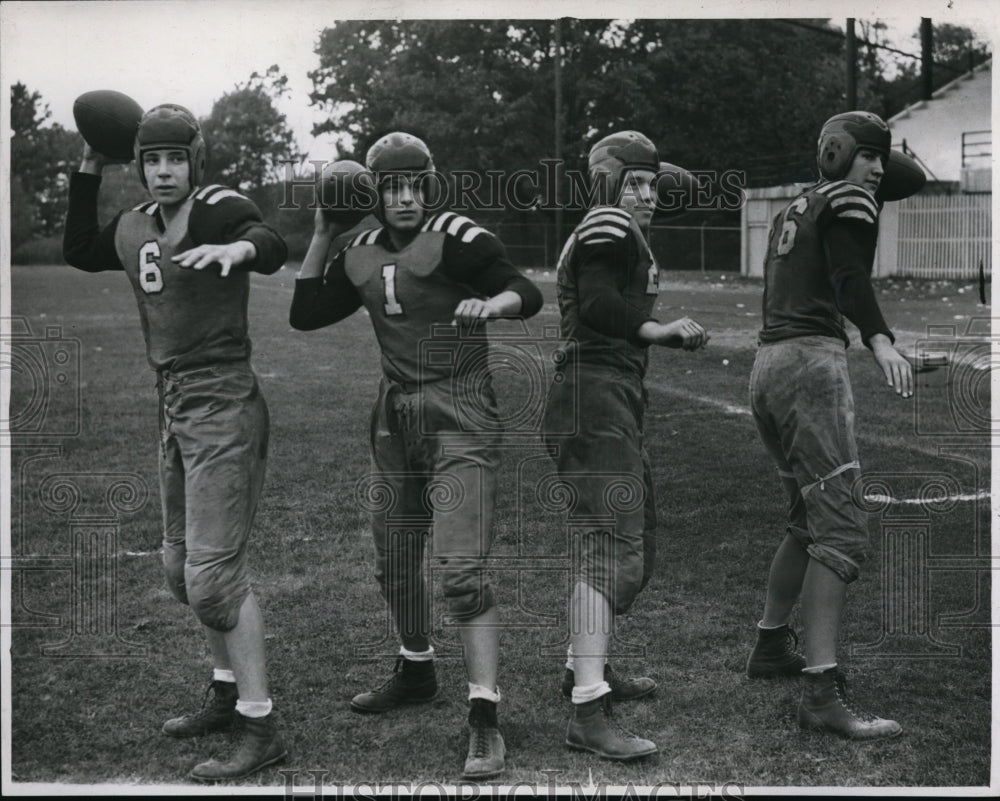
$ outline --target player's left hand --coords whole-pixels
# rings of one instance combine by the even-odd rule
[[[496,314],[490,300],[486,300],[475,298],[467,298],[459,303],[454,312],[454,318],[451,325],[465,325],[470,326],[479,321],[488,319]]]
[[[891,345],[877,340],[873,336],[872,341],[872,352],[877,364],[881,369],[889,387],[894,389],[896,393],[904,398],[909,398],[913,393],[913,371],[912,366],[908,359]]]
[[[172,257],[173,261],[181,267],[201,270],[213,264],[219,264],[221,277],[227,277],[233,267],[248,261],[254,257],[256,249],[250,242],[242,240],[227,244],[211,244],[201,245],[183,252]]]

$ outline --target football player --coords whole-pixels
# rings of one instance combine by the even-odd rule
[[[292,326],[305,331],[338,322],[364,306],[370,317],[382,354],[383,377],[371,419],[372,477],[393,505],[372,510],[372,524],[376,555],[375,574],[402,641],[394,673],[382,687],[353,697],[350,708],[359,713],[379,713],[434,698],[437,688],[430,632],[430,601],[422,568],[425,538],[428,529],[448,611],[459,627],[468,676],[470,741],[463,776],[480,780],[503,771],[505,748],[497,723],[499,619],[484,564],[491,546],[499,437],[496,402],[486,361],[485,320],[502,317],[531,317],[542,307],[540,291],[510,264],[500,240],[468,218],[449,211],[429,213],[424,209],[433,202],[426,185],[438,183],[431,155],[423,140],[399,131],[377,140],[367,152],[366,165],[376,178],[380,227],[360,234],[326,263],[337,223],[328,222],[321,209],[316,213],[314,234],[295,287],[290,317]]]
[[[822,128],[818,143],[819,182],[796,197],[772,222],[766,259],[762,328],[750,383],[752,413],[765,446],[775,462],[789,500],[788,529],[771,563],[764,611],[745,671],[751,678],[804,674],[805,683],[798,710],[799,726],[858,740],[892,737],[902,733],[897,722],[859,714],[848,708],[837,664],[836,646],[848,585],[857,579],[869,543],[865,515],[852,498],[852,486],[861,473],[853,430],[854,408],[845,350],[849,342],[843,317],[854,323],[890,388],[905,399],[912,395],[911,363],[893,347],[894,337],[883,318],[870,279],[877,240],[879,205],[875,199],[889,156],[891,136],[887,123],[872,113],[855,111],[833,116]],[[806,640],[805,657],[797,652],[795,635],[787,623],[799,598]]]
[[[640,132],[622,131],[604,137],[591,148],[587,172],[599,199],[567,240],[557,266],[557,283],[563,343],[546,403],[544,435],[561,477],[573,486],[577,504],[574,514],[586,517],[613,517],[613,526],[585,531],[571,599],[569,683],[573,710],[565,741],[569,746],[615,760],[630,760],[657,752],[653,741],[618,733],[608,720],[611,699],[645,694],[655,687],[651,679],[619,680],[605,665],[615,616],[628,610],[651,577],[655,559],[656,517],[650,466],[643,442],[643,419],[646,402],[644,383],[650,344],[696,351],[709,340],[704,327],[687,317],[661,324],[653,315],[659,289],[659,267],[649,246],[649,231],[655,205],[654,183],[660,165],[655,145]],[[580,422],[572,436],[557,436],[574,417]]]
[[[163,557],[168,587],[178,600],[191,606],[206,634],[213,661],[213,679],[201,712],[166,721],[162,731],[176,737],[192,737],[242,726],[245,736],[238,750],[225,763],[212,760],[194,766],[189,777],[207,782],[242,777],[283,759],[287,752],[273,721],[266,678],[263,623],[246,568],[248,541],[264,478],[269,429],[268,410],[251,366],[247,313],[250,271],[271,275],[283,265],[287,248],[278,233],[264,223],[256,205],[236,191],[219,185],[202,185],[205,169],[205,143],[197,119],[183,107],[165,103],[143,114],[133,150],[140,177],[153,199],[118,214],[104,229],[98,226],[97,201],[104,165],[113,162],[85,145],[80,171],[72,175],[63,254],[68,263],[84,271],[123,270],[134,289],[149,363],[156,372],[160,407],[159,471],[164,530]]]

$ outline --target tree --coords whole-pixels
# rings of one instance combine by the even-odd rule
[[[967,72],[991,57],[988,44],[981,41],[976,33],[967,27],[944,23],[933,27],[933,45],[932,49],[936,72],[935,83],[942,84],[952,80],[962,73]],[[919,38],[919,30],[915,37]]]
[[[254,71],[247,83],[237,83],[234,89],[216,101],[208,118],[201,120],[208,150],[207,163],[207,180],[223,183],[245,191],[281,180],[284,174],[282,163],[290,159],[296,162],[300,157],[285,115],[278,110],[276,102],[288,92],[287,79],[276,65],[271,65],[263,76]]]
[[[651,134],[671,161],[699,169],[743,168],[753,160],[766,171],[778,170],[789,152],[811,151],[819,124],[842,105],[842,42],[770,20],[604,20],[562,19],[562,151],[568,169],[583,169],[588,148],[601,135],[615,128],[635,128]],[[427,138],[440,168],[449,169],[530,169],[554,153],[554,22],[547,20],[346,21],[323,31],[317,45],[320,67],[309,74],[315,86],[310,100],[328,112],[328,121],[314,128],[314,133],[338,132],[345,149],[355,145],[361,153],[378,135],[399,128]]]
[[[67,206],[68,176],[79,160],[84,145],[81,137],[57,124],[46,124],[52,114],[38,92],[31,92],[19,81],[11,86],[11,182],[12,224],[12,248],[34,238],[54,235],[62,228]]]

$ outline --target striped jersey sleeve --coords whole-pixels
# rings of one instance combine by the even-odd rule
[[[238,240],[250,241],[256,249],[256,258],[237,267],[240,271],[244,269],[267,274],[277,271],[287,258],[287,247],[280,234],[264,222],[260,211],[254,202],[238,191],[218,184],[212,184],[195,189],[194,200],[188,226],[189,233],[194,244],[228,244]]]
[[[484,297],[490,297],[507,290],[515,292],[522,298],[520,316],[531,317],[542,307],[542,296],[540,290],[513,266],[500,239],[492,233],[469,218],[451,211],[445,211],[431,216],[422,226],[421,233],[443,233],[442,258],[444,272],[453,280],[465,284]]]
[[[579,225],[576,232],[578,242],[582,245],[616,244],[628,239],[630,230],[631,216],[623,210],[613,207],[599,207],[589,211]]]
[[[215,184],[211,184],[198,189],[195,195],[195,199],[208,205],[213,206],[228,198],[240,198],[250,203],[249,199],[237,191],[221,185]]]
[[[464,244],[468,244],[481,235],[485,234],[490,235],[488,231],[477,224],[469,218],[451,211],[446,211],[432,216],[425,222],[421,230],[423,232],[444,232],[450,237],[456,238]]]
[[[861,186],[844,181],[835,181],[818,188],[817,193],[826,196],[831,214],[834,218],[844,220],[856,220],[864,223],[875,225],[878,219],[878,206],[873,196]]]

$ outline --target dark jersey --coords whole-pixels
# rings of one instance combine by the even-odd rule
[[[880,312],[870,280],[877,240],[879,208],[873,196],[861,186],[844,181],[823,182],[801,193],[774,220],[770,231],[765,270],[765,288],[763,302],[763,326],[759,338],[762,344],[800,336],[819,335],[841,338],[847,345],[849,340],[844,327],[845,316],[859,328],[865,345],[876,332],[893,338]]]
[[[388,380],[409,385],[451,377],[465,365],[480,370],[487,343],[485,337],[463,337],[450,325],[459,302],[472,296],[490,297],[510,289],[521,297],[520,317],[530,317],[540,309],[542,301],[540,290],[512,266],[499,239],[466,217],[449,211],[429,216],[417,234],[401,249],[395,250],[387,232],[381,227],[361,233],[333,257],[322,278],[297,280],[290,315],[291,326],[307,331],[340,321],[363,305],[369,314],[382,354],[382,368]]]
[[[215,185],[199,188],[187,198],[167,225],[157,203],[150,201],[119,213],[103,231],[97,225],[97,198],[101,177],[77,173],[71,178],[69,211],[64,239],[64,257],[69,264],[87,271],[124,270],[133,286],[150,364],[155,370],[178,371],[217,363],[248,360],[251,349],[247,318],[250,270],[270,274],[281,268],[287,253],[282,237],[262,222],[260,212],[252,202],[234,190]],[[258,253],[253,261],[236,268],[224,279],[217,266],[199,270],[177,266],[170,258],[200,244],[226,244],[241,240],[251,241]]]
[[[658,278],[659,268],[643,233],[630,213],[615,207],[599,207],[590,210],[567,240],[557,266],[558,299],[561,315],[561,330],[567,355],[592,363],[627,368],[644,376],[648,359],[648,346],[636,338],[637,330],[643,323],[654,319],[652,314],[659,290]]]

